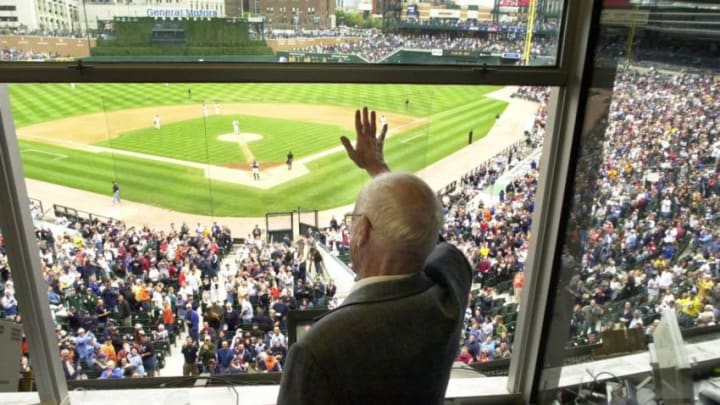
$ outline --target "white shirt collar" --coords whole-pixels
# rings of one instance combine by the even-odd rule
[[[369,277],[356,281],[351,288],[350,293],[352,293],[363,287],[367,285],[383,282],[402,279],[407,278],[413,275],[414,273],[409,274],[399,275],[393,275],[375,276]]]

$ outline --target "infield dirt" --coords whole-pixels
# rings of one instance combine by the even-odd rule
[[[81,115],[27,126],[17,129],[18,138],[49,143],[70,143],[90,144],[114,138],[125,132],[152,127],[154,116],[159,115],[162,125],[203,117],[202,104],[149,107],[105,112]],[[352,116],[355,110],[351,108],[320,105],[270,103],[235,103],[231,104],[220,104],[220,115],[248,115],[339,126],[350,131],[354,131]],[[409,116],[383,112],[395,128],[403,127],[407,130],[414,121],[420,124],[425,121]],[[214,103],[208,106],[209,114],[214,114]]]

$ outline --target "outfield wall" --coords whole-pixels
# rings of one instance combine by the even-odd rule
[[[273,51],[267,46],[264,40],[250,40],[249,29],[251,23],[245,20],[215,18],[206,20],[184,19],[164,21],[153,18],[115,18],[112,22],[113,37],[106,39],[98,40],[96,45],[91,50],[92,56],[208,56],[244,55],[255,56],[272,55]]]
[[[195,20],[183,19],[170,21],[158,20],[154,18],[116,18],[112,23],[114,34],[114,39],[99,42],[98,45],[127,47],[128,46],[147,46],[156,41],[161,41],[165,39],[162,34],[168,34],[174,31],[181,31],[183,41],[187,46],[208,47],[238,47],[250,45],[249,30],[249,22],[232,19],[223,19]]]
[[[357,42],[361,39],[357,37],[337,37],[315,38],[308,38],[298,37],[296,38],[284,38],[270,39],[266,40],[267,46],[271,48],[276,53],[280,51],[291,51],[298,48],[304,48],[321,45],[334,45],[340,43],[353,43]]]

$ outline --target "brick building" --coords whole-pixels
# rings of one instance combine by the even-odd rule
[[[274,29],[327,29],[332,27],[333,23],[336,4],[336,0],[249,0],[247,5],[252,16],[259,16],[264,18],[265,26]]]
[[[225,9],[227,17],[241,17],[243,13],[248,11],[248,0],[225,0]]]

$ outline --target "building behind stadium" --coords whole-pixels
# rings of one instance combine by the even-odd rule
[[[65,33],[79,33],[96,30],[104,21],[111,21],[117,17],[152,17],[160,19],[199,18],[217,18],[226,16],[226,0],[38,0],[0,0],[0,28],[9,31],[17,31],[25,33],[42,32]]]
[[[301,2],[294,0],[0,0],[0,30],[28,33],[39,32],[66,33],[79,33],[100,30],[116,18],[128,18],[149,17],[165,20],[222,18],[227,17],[246,17],[251,21],[264,23],[269,29],[331,29],[342,22],[335,19],[336,10],[361,13],[365,18],[372,16],[389,20],[404,20],[424,22],[439,21],[446,23],[462,23],[470,21],[505,21],[521,20],[527,16],[529,0],[459,0],[450,4],[435,3],[422,1],[378,0],[308,0]],[[545,16],[557,15],[561,7],[562,0],[539,0],[537,6],[539,13]]]

